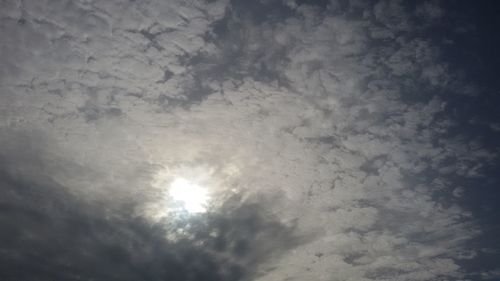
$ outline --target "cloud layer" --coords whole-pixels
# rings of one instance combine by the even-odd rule
[[[478,250],[467,246],[481,231],[472,215],[457,203],[465,188],[459,182],[482,177],[482,169],[496,159],[497,153],[459,131],[460,125],[450,112],[449,97],[474,97],[474,85],[462,81],[442,57],[442,47],[426,34],[443,23],[446,14],[438,2],[426,1],[411,7],[401,1],[316,1],[175,1],[8,1],[1,2],[0,89],[1,201],[0,256],[4,280],[216,280],[466,280],[474,275],[461,266],[463,262],[475,258]],[[199,217],[177,217],[164,210],[165,184],[174,177],[196,174],[210,186],[214,196],[213,211]]]

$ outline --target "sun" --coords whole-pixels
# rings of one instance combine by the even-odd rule
[[[199,185],[184,178],[176,178],[171,182],[169,190],[169,194],[174,201],[180,202],[185,210],[190,213],[202,213],[206,212],[207,208],[207,204],[209,199],[208,190],[204,187]]]

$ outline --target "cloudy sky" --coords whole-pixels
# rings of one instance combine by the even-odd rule
[[[0,280],[167,281],[251,281],[500,280],[500,159],[500,104],[498,72],[500,42],[498,33],[500,5],[492,1],[240,0],[0,0]]]

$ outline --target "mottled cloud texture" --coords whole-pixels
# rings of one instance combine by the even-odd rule
[[[475,85],[464,80],[443,58],[442,46],[425,34],[443,23],[446,14],[439,2],[424,1],[411,5],[402,1],[182,1],[4,0],[0,5],[0,280],[256,280],[260,281],[293,280],[365,281],[374,280],[471,280],[477,277],[496,278],[498,271],[470,272],[464,264],[477,258],[480,250],[469,243],[483,232],[475,217],[458,203],[466,188],[461,184],[479,179],[498,153],[462,132],[448,101],[453,97],[475,97]],[[210,213],[193,216],[166,209],[165,184],[175,176],[191,177],[195,175],[208,185],[213,199]]]

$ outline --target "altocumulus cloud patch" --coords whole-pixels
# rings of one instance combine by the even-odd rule
[[[469,185],[480,184],[497,159],[497,148],[464,130],[457,101],[478,98],[480,90],[447,62],[445,51],[454,38],[435,39],[431,30],[453,30],[457,35],[471,32],[470,26],[451,24],[446,2],[358,1],[37,1],[8,1],[1,2],[0,87],[0,194],[0,275],[2,280],[422,280],[476,280],[497,278],[497,268],[471,270],[468,265],[496,249],[471,243],[485,231],[479,219],[460,203]],[[207,204],[194,213],[168,193],[173,182],[188,182],[205,193]],[[495,123],[484,125],[495,134]]]

